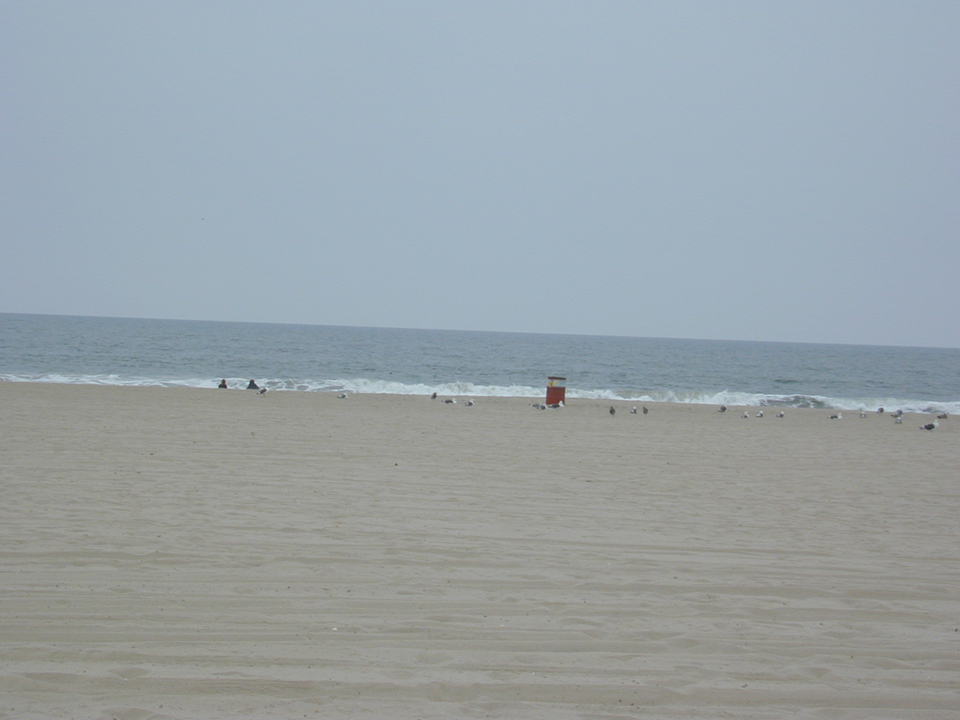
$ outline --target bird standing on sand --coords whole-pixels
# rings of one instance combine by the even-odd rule
[[[644,415],[648,414],[649,411],[647,407],[645,405],[642,409],[642,411]]]
[[[948,418],[948,414],[946,413],[940,413],[942,414],[938,414],[937,417],[939,419],[946,419]]]
[[[267,388],[265,386],[258,391],[259,396],[260,395],[262,395],[266,393],[267,392]]]
[[[831,419],[837,420],[842,419],[842,413],[838,413],[830,416],[830,420]]]
[[[865,411],[861,410],[860,413],[859,417],[861,418],[865,418],[866,416],[866,415]]]
[[[902,417],[897,416],[894,419],[895,424],[902,424]]]
[[[926,430],[931,431],[939,427],[939,423],[936,418],[932,423],[928,423],[919,427]]]
[[[634,405],[630,411],[631,414],[637,414],[638,411],[636,405],[635,407]]]
[[[776,417],[779,418],[783,418],[785,415],[784,411],[781,410],[777,415]]]
[[[467,401],[466,401],[465,405],[469,407],[471,407],[474,405],[474,401],[471,399]]]
[[[742,416],[742,418],[749,418],[749,412],[745,410]]]
[[[609,410],[610,415],[612,416],[616,414],[616,410],[614,406],[611,406]]]
[[[761,409],[756,415],[757,418],[762,418],[764,415],[763,411]]]
[[[349,396],[348,395],[347,393],[342,393],[337,396],[339,400],[340,399],[345,399]]]
[[[727,406],[723,405],[721,405],[718,411],[718,412],[722,413],[727,411]]]

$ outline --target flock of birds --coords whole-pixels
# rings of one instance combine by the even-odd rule
[[[939,427],[939,420],[948,418],[948,413],[941,413],[931,422],[920,425],[920,429],[931,431]],[[548,405],[544,402],[532,403],[531,407],[540,410],[563,408],[565,403],[561,402]],[[902,424],[903,414],[902,408],[890,414],[896,424]],[[649,408],[643,405],[640,411],[636,406],[632,406],[630,413],[637,414],[641,412],[646,416],[649,412]],[[828,416],[832,420],[843,420],[842,411]],[[446,404],[457,404],[457,398],[445,398],[441,401]],[[746,419],[751,417],[750,410],[745,409],[741,417]],[[760,408],[753,417],[764,418],[764,411]],[[614,416],[617,411],[615,406],[609,406],[609,415]],[[721,405],[717,411],[724,414],[729,408],[725,405]],[[473,399],[468,399],[464,404],[468,407],[472,407],[475,403]],[[346,399],[350,396],[345,392],[338,395],[338,399]],[[876,414],[882,415],[886,412],[882,406],[876,410]],[[866,418],[868,413],[864,410],[860,410],[859,418]],[[774,417],[785,418],[785,411],[781,410]],[[437,399],[439,395],[435,392],[431,394],[431,399]],[[266,392],[266,387],[260,390],[261,395]]]
[[[926,430],[931,431],[939,427],[939,420],[948,418],[947,413],[939,413],[932,422],[921,425],[920,428]],[[901,408],[896,411],[889,414],[894,420],[895,424],[902,424],[904,412]],[[838,412],[827,417],[832,420],[843,420],[842,412]],[[868,413],[864,410],[860,410],[859,418],[866,418]],[[876,414],[883,415],[886,410],[882,407],[878,407]],[[763,410],[759,410],[754,417],[761,418],[764,416]],[[744,418],[749,418],[750,414],[749,410],[745,410],[741,417]],[[725,405],[721,405],[718,411],[722,413],[728,409]],[[785,416],[785,412],[781,410],[775,417],[782,418]]]
[[[750,418],[750,411],[745,409],[741,417],[744,418]],[[764,418],[764,413],[762,409],[756,413],[755,417],[760,418]],[[727,407],[725,405],[721,405],[718,411],[722,413],[727,411]],[[781,418],[785,417],[785,413],[782,409],[776,416],[777,418]]]
[[[949,414],[940,412],[932,422],[921,425],[920,428],[926,430],[931,431],[939,427],[939,420],[947,419]],[[890,414],[896,424],[902,424],[902,421],[904,413],[902,409],[898,410]],[[832,420],[843,420],[842,412],[838,412],[827,417]],[[751,417],[751,410],[745,409],[740,417],[747,419]],[[761,409],[755,413],[754,417],[759,418],[764,418],[764,411]],[[721,405],[717,412],[724,413],[728,411],[727,405]],[[780,418],[785,418],[785,410],[780,410],[775,417]],[[612,416],[616,414],[616,406],[610,406],[609,413]],[[859,418],[866,418],[868,413],[864,410],[860,410]],[[876,413],[880,415],[884,414],[885,409],[881,407],[877,409]],[[641,410],[644,415],[648,414],[649,410],[645,405]],[[629,411],[635,415],[638,411],[636,405]]]

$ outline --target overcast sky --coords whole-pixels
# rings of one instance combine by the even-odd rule
[[[490,2],[248,2],[4,1],[0,6],[0,312],[727,339],[960,347],[960,4],[956,2],[720,2]]]

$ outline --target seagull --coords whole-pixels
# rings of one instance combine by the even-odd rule
[[[642,409],[642,411],[644,415],[648,414],[649,411],[647,407],[645,405]]]
[[[635,406],[634,405],[630,411],[631,414],[637,414],[637,407]]]
[[[884,409],[883,407],[879,407],[877,411],[877,414],[882,414],[884,413]]]
[[[259,390],[258,394],[262,395],[266,393],[268,388],[264,387]]]
[[[610,415],[612,416],[616,414],[616,410],[614,406],[611,406],[609,410]]]
[[[437,397],[437,392],[433,392],[431,396],[431,399],[436,399]]]
[[[342,393],[337,396],[339,400],[340,399],[344,399],[348,398],[348,394],[346,393]]]
[[[937,417],[939,419],[946,419],[948,418],[948,414],[946,413],[940,413],[942,414],[938,414]]]
[[[558,409],[564,406],[563,401],[556,403],[549,406],[551,409]]]
[[[859,417],[861,418],[865,418],[866,416],[866,415],[865,411],[861,410]]]
[[[830,416],[830,419],[835,419],[837,420],[842,419],[842,413],[838,413]]]
[[[761,409],[756,415],[757,418],[762,418],[763,416],[763,412]]]
[[[446,404],[456,404],[456,402],[457,402],[455,398],[447,398],[442,401]]]
[[[745,410],[742,416],[742,418],[749,418],[749,412]]]
[[[783,418],[785,414],[784,411],[780,411],[777,415],[776,417],[779,418]]]
[[[902,409],[898,409],[896,412],[891,414],[891,417],[900,417],[904,414],[903,413]]]
[[[902,417],[898,417],[900,416],[894,418],[895,425],[896,424],[902,424]]]
[[[718,412],[722,413],[727,411],[727,406],[723,405],[721,405],[718,411]]]
[[[919,427],[926,430],[931,431],[939,427],[939,423],[936,418],[932,423],[928,423]]]
[[[471,398],[470,400],[466,401],[465,405],[468,406],[473,406],[474,404],[474,402]]]

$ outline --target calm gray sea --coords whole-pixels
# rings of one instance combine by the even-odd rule
[[[567,397],[852,409],[901,408],[907,411],[960,413],[960,349],[831,345],[322,326],[7,314],[0,314],[0,381],[212,387],[225,377],[231,387],[243,387],[251,377],[272,390],[413,394],[542,397],[548,375],[567,377]]]

